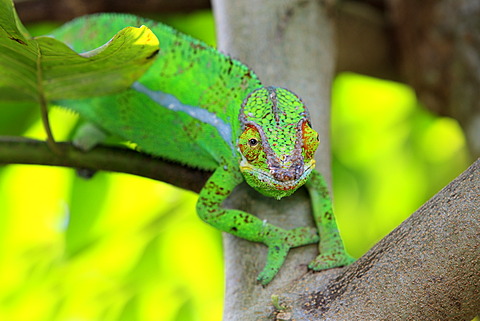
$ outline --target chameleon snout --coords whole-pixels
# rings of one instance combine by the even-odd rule
[[[304,174],[304,169],[303,162],[299,161],[292,164],[289,162],[287,162],[291,164],[283,164],[279,166],[272,166],[270,170],[271,175],[273,176],[275,180],[282,182],[293,181],[298,179]]]

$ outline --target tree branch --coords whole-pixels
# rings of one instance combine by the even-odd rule
[[[480,194],[480,159],[426,203],[354,264],[339,271],[327,271],[323,273],[312,273],[298,282],[297,286],[288,290],[292,305],[293,319],[298,320],[433,320],[472,320],[480,311]]]
[[[86,169],[119,172],[145,177],[165,182],[198,193],[212,173],[186,167],[179,164],[168,162],[143,153],[124,148],[108,146],[99,146],[87,152],[83,152],[69,143],[57,143],[60,154],[53,153],[45,142],[18,137],[0,136],[0,164],[31,164],[59,166]]]
[[[327,16],[327,8],[319,1],[313,0],[301,1],[282,0],[254,1],[217,0],[213,1],[217,30],[217,41],[220,49],[247,64],[255,71],[264,85],[273,85],[288,88],[300,96],[309,109],[314,127],[320,135],[322,143],[317,154],[317,169],[330,179],[330,166],[329,111],[331,83],[335,66],[334,62],[335,48],[331,16]],[[224,313],[224,320],[256,320],[267,315],[263,312],[269,310],[271,294],[281,294],[285,286],[302,277],[307,271],[306,265],[318,254],[316,246],[307,246],[291,250],[286,261],[273,281],[265,289],[255,281],[265,262],[266,247],[239,239],[225,234],[224,246],[226,273],[226,293]],[[263,220],[286,229],[305,226],[313,226],[309,197],[304,189],[297,191],[293,196],[283,199],[279,202],[270,198],[263,197],[244,184],[235,190],[227,205],[256,215]]]

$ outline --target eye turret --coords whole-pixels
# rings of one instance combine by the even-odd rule
[[[261,138],[260,134],[257,129],[253,126],[246,126],[245,130],[240,136],[238,142],[238,146],[242,155],[243,155],[248,162],[253,163],[259,159],[262,154],[265,154],[262,148],[261,142]]]
[[[319,143],[319,136],[317,132],[311,128],[309,124],[305,121],[302,126],[302,137],[303,141],[302,150],[304,160],[308,162],[310,160],[314,157],[314,154],[318,147]]]

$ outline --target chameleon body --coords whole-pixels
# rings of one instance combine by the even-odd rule
[[[267,263],[257,279],[263,284],[269,283],[281,267],[290,248],[319,242],[320,254],[309,266],[313,269],[318,270],[345,265],[352,261],[345,251],[337,229],[327,188],[322,176],[314,169],[315,162],[313,156],[318,144],[318,135],[311,127],[310,117],[304,103],[291,90],[275,87],[264,87],[254,73],[243,64],[188,36],[157,22],[128,15],[103,14],[80,18],[56,30],[52,36],[67,43],[76,51],[83,52],[99,46],[124,27],[146,25],[153,31],[160,41],[160,51],[152,67],[129,89],[117,94],[83,100],[57,102],[62,106],[72,109],[107,132],[134,143],[145,152],[190,166],[214,172],[198,195],[197,212],[204,221],[221,230],[251,241],[260,242],[268,246]],[[222,203],[243,180],[262,194],[279,199],[290,195],[305,183],[312,197],[313,213],[318,229],[303,227],[290,230],[284,230],[243,211],[223,208]]]

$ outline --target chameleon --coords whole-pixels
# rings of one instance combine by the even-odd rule
[[[289,89],[272,86],[264,86],[254,72],[241,62],[226,55],[198,40],[161,23],[132,15],[120,14],[99,14],[78,18],[53,31],[51,36],[66,43],[77,52],[85,52],[106,42],[114,34],[125,27],[145,25],[151,29],[160,41],[160,48],[154,63],[130,88],[119,93],[86,99],[56,101],[57,105],[71,109],[103,131],[132,143],[143,152],[195,168],[214,172],[199,193],[196,210],[202,220],[220,230],[250,241],[262,243],[268,247],[266,263],[256,280],[265,286],[274,278],[284,262],[290,249],[314,243],[319,243],[319,254],[308,266],[315,271],[347,265],[354,260],[346,252],[337,227],[326,182],[315,168],[314,154],[319,144],[318,134],[312,129],[310,115],[303,101]],[[313,214],[316,227],[300,227],[288,230],[273,225],[241,210],[223,208],[222,203],[243,180],[262,195],[280,199],[290,195],[303,185],[307,186],[312,202]]]

